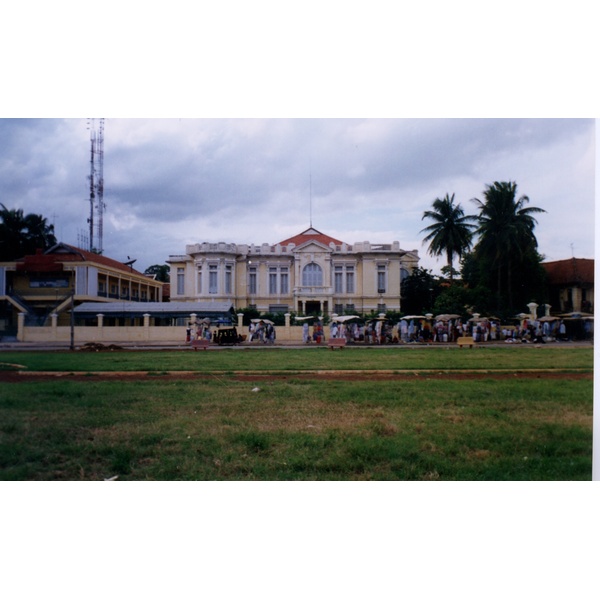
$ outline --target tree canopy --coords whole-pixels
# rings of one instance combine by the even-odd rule
[[[466,285],[469,291],[468,298],[463,294],[445,293],[440,301],[456,303],[456,307],[466,299],[475,305],[477,311],[506,314],[523,309],[523,305],[531,301],[544,302],[546,294],[545,272],[541,264],[543,259],[537,250],[538,245],[534,230],[537,222],[533,215],[546,212],[540,208],[529,205],[529,197],[525,195],[517,197],[517,184],[513,182],[495,182],[485,187],[482,200],[475,198],[471,199],[479,211],[477,215],[465,215],[461,207],[454,203],[454,194],[435,199],[431,209],[423,213],[423,218],[431,219],[433,223],[421,231],[426,234],[423,242],[430,242],[429,253],[434,256],[447,255],[447,266],[443,269],[449,274],[451,285],[455,272],[452,266],[454,256],[461,258],[462,285]],[[431,306],[431,295],[425,285],[421,291],[421,306]]]
[[[432,312],[435,301],[440,291],[439,280],[432,275],[431,271],[420,267],[416,267],[411,274],[403,280],[402,289],[402,312],[405,314],[416,314],[424,312]]]
[[[0,204],[0,260],[15,260],[27,255],[35,254],[37,249],[46,250],[58,243],[54,234],[54,225],[48,224],[46,219],[41,215],[32,213],[25,215],[22,209],[8,209],[4,204]]]
[[[536,292],[529,283],[533,283],[530,279],[538,280],[540,276],[534,276],[536,270],[539,270],[542,257],[537,252],[537,240],[533,230],[537,222],[532,215],[545,212],[542,208],[527,206],[529,199],[525,194],[517,199],[517,184],[513,182],[494,182],[494,185],[487,185],[484,194],[484,200],[472,199],[479,209],[477,232],[479,240],[474,250],[475,259],[488,270],[488,285],[496,295],[498,308],[513,307],[523,302],[523,293],[532,295]]]
[[[170,269],[169,265],[165,264],[161,265],[156,264],[150,266],[145,270],[144,274],[154,276],[157,281],[168,283],[170,279]]]

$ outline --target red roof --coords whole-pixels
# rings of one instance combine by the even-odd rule
[[[278,243],[282,246],[286,246],[289,244],[294,244],[298,246],[310,241],[316,241],[327,246],[332,242],[337,246],[343,244],[343,242],[320,232],[313,228],[309,228],[303,232]]]
[[[145,275],[125,264],[110,258],[69,245],[61,243],[59,243],[42,254],[40,250],[36,255],[25,256],[22,260],[17,261],[17,269],[30,272],[41,272],[58,271],[62,270],[62,264],[68,262],[94,262],[105,266],[111,269],[134,274],[145,277]]]
[[[16,261],[16,267],[17,271],[40,273],[45,272],[59,272],[63,270],[62,264],[56,260],[55,256],[43,254],[42,250],[38,249],[35,255],[28,255],[19,260]]]
[[[548,275],[548,281],[550,285],[594,284],[594,259],[584,259],[572,258],[564,260],[542,263]]]

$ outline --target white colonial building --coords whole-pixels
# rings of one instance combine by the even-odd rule
[[[208,301],[232,303],[237,310],[252,307],[261,312],[296,312],[302,314],[319,314],[401,310],[401,282],[418,264],[418,250],[402,250],[397,240],[388,245],[363,242],[348,244],[324,234],[311,227],[299,234],[274,245],[266,244],[202,243],[187,245],[183,255],[172,255],[167,262],[171,265],[171,300],[176,301]]]

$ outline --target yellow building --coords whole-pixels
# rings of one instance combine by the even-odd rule
[[[18,260],[0,263],[0,336],[16,334],[18,313],[24,314],[26,325],[47,325],[52,314],[58,314],[58,324],[69,323],[71,301],[76,305],[86,301],[107,302],[139,301],[144,302],[161,302],[163,284],[135,270],[130,266],[109,258],[61,243],[48,250]]]
[[[401,310],[401,282],[419,264],[418,250],[402,250],[396,241],[389,244],[376,244],[365,241],[351,245],[322,233],[311,227],[297,235],[273,245],[268,244],[202,243],[186,245],[185,254],[169,256],[172,301],[193,301],[204,300],[232,303],[238,310],[251,307],[261,312],[296,312],[302,314],[320,314]]]

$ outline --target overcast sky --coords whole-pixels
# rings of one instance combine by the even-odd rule
[[[519,195],[528,195],[531,204],[548,212],[538,215],[536,231],[540,251],[549,261],[572,257],[594,257],[594,119],[106,119],[104,132],[104,172],[106,212],[104,218],[104,254],[119,260],[137,258],[136,267],[142,270],[185,251],[185,244],[205,241],[274,244],[309,227],[311,215],[313,227],[351,244],[363,240],[386,244],[398,239],[402,248],[419,250],[422,265],[438,273],[446,260],[429,257],[421,231],[429,222],[421,217],[436,198],[452,192],[467,214],[476,213],[472,198],[482,198],[485,186],[496,181],[516,181]],[[44,215],[55,227],[58,240],[77,245],[88,232],[90,135],[88,119],[48,119],[0,119],[0,202],[9,207]]]

